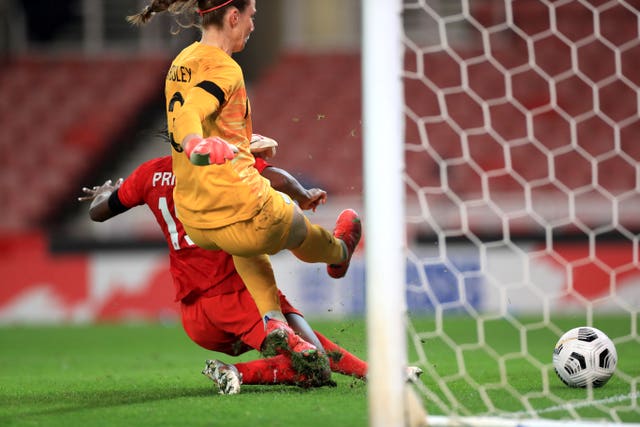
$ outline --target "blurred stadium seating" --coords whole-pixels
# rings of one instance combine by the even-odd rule
[[[624,7],[610,7],[600,17],[602,40],[584,39],[594,11],[575,1],[557,7],[557,26],[562,36],[549,34],[528,47],[520,34],[508,29],[491,33],[491,52],[485,52],[483,46],[471,43],[446,50],[407,51],[406,69],[417,73],[405,77],[407,105],[413,116],[406,119],[407,142],[417,147],[429,142],[407,161],[407,174],[423,187],[442,186],[444,177],[455,192],[473,197],[482,191],[480,173],[491,172],[490,192],[523,193],[523,183],[556,178],[554,186],[570,190],[595,184],[614,195],[635,188],[638,172],[634,162],[640,161],[640,145],[635,143],[640,65],[637,16]],[[0,79],[0,124],[5,132],[0,142],[2,157],[0,203],[8,208],[2,228],[12,229],[32,227],[47,219],[60,197],[66,197],[89,172],[106,167],[100,160],[112,151],[128,149],[113,145],[123,137],[135,135],[135,117],[158,98],[168,57],[117,56],[106,53],[101,55],[11,56]],[[351,52],[284,51],[249,84],[255,131],[272,136],[281,143],[275,164],[293,172],[304,184],[321,186],[334,196],[361,196],[362,190],[361,78],[359,53]],[[515,23],[529,36],[549,29],[548,8],[538,2],[514,1]],[[470,13],[486,28],[501,23],[490,2],[479,2]],[[601,114],[589,118],[580,116],[599,99]],[[568,41],[580,41],[572,63],[567,61]],[[570,150],[572,131],[578,135],[579,150]],[[524,66],[530,53],[535,53],[536,67]],[[461,129],[475,129],[464,139]],[[124,12],[114,14],[120,25]],[[529,117],[519,105],[533,112]],[[617,138],[614,126],[621,128]]]
[[[362,188],[362,164],[360,64],[360,55],[345,53],[317,54],[284,53],[274,65],[266,70],[250,89],[253,112],[254,131],[274,137],[281,144],[273,163],[297,174],[301,182],[322,187],[334,196],[360,195]]]
[[[114,142],[120,140],[124,132],[130,132],[140,111],[159,98],[158,87],[162,82],[169,61],[164,57],[133,58],[118,56],[92,59],[78,56],[60,57],[31,56],[15,57],[6,65],[0,79],[0,125],[4,131],[0,146],[3,152],[2,185],[0,189],[0,203],[6,207],[2,228],[11,230],[24,229],[41,224],[72,191],[76,193],[78,184],[92,169],[102,167],[101,160],[113,158],[113,151],[127,151],[127,146],[114,146]]]

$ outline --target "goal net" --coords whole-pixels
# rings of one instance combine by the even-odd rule
[[[640,301],[640,269],[638,245],[640,229],[640,0],[405,0],[401,3],[404,101],[404,168],[406,245],[406,290],[407,362],[426,371],[416,388],[433,425],[500,425],[497,420],[559,420],[581,424],[605,422],[639,423],[640,339],[638,334]],[[551,361],[556,340],[568,329],[588,325],[604,331],[615,343],[619,361],[614,377],[602,388],[568,388],[556,376]],[[381,243],[367,234],[367,248]],[[371,346],[377,331],[369,331]]]

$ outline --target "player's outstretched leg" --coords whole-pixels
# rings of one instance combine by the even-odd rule
[[[219,389],[219,394],[239,394],[242,382],[242,376],[234,365],[230,364],[226,364],[218,360],[207,360],[206,365],[202,373],[216,383]]]
[[[346,260],[339,264],[331,264],[327,266],[327,273],[333,278],[341,278],[347,273],[351,258],[361,238],[361,222],[357,213],[351,209],[346,209],[338,216],[333,234],[337,238],[341,240],[345,243],[347,254]]]

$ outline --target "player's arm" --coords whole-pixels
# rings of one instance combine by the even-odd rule
[[[78,201],[91,201],[89,212],[90,217],[93,221],[102,222],[111,218],[129,209],[120,202],[117,189],[121,186],[123,179],[119,178],[114,185],[110,179],[100,186],[95,186],[91,188],[83,187],[82,189],[86,196],[78,197]]]
[[[318,205],[326,203],[327,195],[325,191],[317,188],[306,189],[298,180],[285,170],[274,167],[265,161],[276,154],[276,148],[279,144],[274,139],[258,134],[253,134],[250,143],[250,149],[256,160],[256,167],[264,177],[270,181],[272,188],[288,195],[304,210],[312,209],[314,212]]]
[[[172,134],[180,144],[192,164],[199,166],[203,166],[215,164],[222,164],[234,158],[237,148],[218,136],[204,138],[202,124],[206,117],[216,113],[225,102],[225,93],[214,81],[204,80],[192,87],[186,95],[183,105],[177,108],[174,103],[175,117],[169,121]]]
[[[276,168],[265,161],[275,155],[278,143],[272,138],[255,133],[251,137],[251,142],[250,146],[251,152],[256,159],[256,167],[264,177],[268,179],[271,183],[271,187],[287,195],[297,202],[301,209],[312,209],[314,212],[319,205],[324,205],[327,201],[327,192],[318,188],[312,188],[308,189],[304,188],[297,179],[284,169]]]
[[[262,175],[270,181],[272,187],[276,190],[284,193],[288,195],[297,202],[301,209],[305,210],[312,209],[314,212],[318,205],[326,203],[327,193],[323,190],[316,188],[306,189],[298,180],[285,170],[272,166],[268,166],[262,171]]]

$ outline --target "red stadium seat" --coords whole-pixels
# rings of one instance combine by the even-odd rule
[[[2,228],[27,228],[37,225],[46,219],[53,202],[70,192],[90,167],[90,160],[96,158],[120,132],[127,127],[135,115],[151,98],[156,96],[161,85],[168,61],[164,58],[133,59],[129,58],[90,59],[79,57],[46,57],[26,56],[10,61],[4,74],[12,79],[0,78],[0,124],[4,134],[0,146],[4,151],[18,143],[21,151],[20,156],[9,155],[2,173],[14,178],[10,182],[20,182],[29,189],[18,192],[10,186],[0,186],[0,200],[10,207]],[[114,84],[114,78],[125,65],[133,77],[120,87]],[[28,92],[34,96],[24,96]]]

